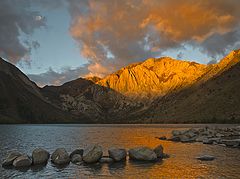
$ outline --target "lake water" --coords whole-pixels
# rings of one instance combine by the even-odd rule
[[[46,166],[39,168],[30,168],[23,170],[8,169],[0,168],[0,178],[91,178],[240,178],[240,150],[212,145],[206,145],[198,143],[191,143],[187,144],[181,143],[175,143],[168,141],[160,141],[154,137],[165,135],[169,136],[172,130],[177,129],[181,129],[195,127],[199,127],[199,125],[0,125],[0,160],[2,160],[9,150],[16,150],[31,155],[32,150],[38,147],[44,148],[51,153],[57,148],[64,147],[69,153],[77,148],[84,148],[90,144],[100,144],[104,149],[104,154],[107,155],[107,149],[112,146],[121,147],[128,149],[133,147],[142,146],[154,147],[160,144],[164,146],[165,153],[171,154],[171,157],[160,162],[154,163],[129,162],[128,160],[124,163],[81,165],[68,164],[68,166],[60,168],[56,167],[49,161]],[[213,155],[217,158],[213,161],[204,162],[194,159],[201,154],[208,154]]]

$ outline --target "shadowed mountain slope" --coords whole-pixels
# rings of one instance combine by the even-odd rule
[[[0,58],[0,116],[1,118],[0,123],[45,123],[66,122],[78,120],[80,123],[79,117],[74,116],[71,114],[64,112],[60,109],[48,103],[42,95],[39,89],[36,84],[30,81],[26,75],[25,75],[18,69],[13,65],[7,62]]]

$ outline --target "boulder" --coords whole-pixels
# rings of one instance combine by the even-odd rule
[[[84,153],[83,149],[78,149],[74,150],[70,155],[70,157],[71,159],[73,155],[78,154],[82,156],[83,156],[83,151]]]
[[[158,145],[155,149],[154,147],[154,151],[157,156],[157,158],[163,158],[164,153],[163,152],[163,146],[162,145]]]
[[[108,151],[109,155],[109,157],[113,159],[113,160],[117,162],[120,161],[126,160],[127,152],[125,149],[114,148],[110,148]]]
[[[57,148],[51,156],[51,159],[53,163],[57,165],[62,165],[67,164],[71,161],[70,160],[69,156],[67,152],[64,148],[58,148],[58,150]]]
[[[18,157],[13,161],[13,166],[17,168],[26,167],[30,167],[32,163],[31,159],[26,155],[22,155]]]
[[[204,142],[202,141],[207,140],[207,137],[205,136],[200,136],[198,137],[197,137],[195,141],[198,142]]]
[[[172,136],[167,140],[171,141],[178,142],[180,141],[180,137],[178,136]]]
[[[170,158],[170,155],[165,153],[163,153],[163,159]]]
[[[235,147],[240,146],[240,139],[234,139],[230,140],[222,140],[221,143],[224,144],[229,147]]]
[[[81,162],[82,162],[82,156],[79,154],[74,154],[71,158],[71,162],[75,164]]]
[[[99,161],[103,154],[102,147],[98,145],[94,145],[89,147],[85,150],[84,149],[83,157],[83,161],[87,163],[94,163]]]
[[[203,144],[213,144],[213,141],[208,139],[209,138],[207,138],[203,140]]]
[[[101,163],[111,163],[115,161],[111,158],[109,157],[103,157],[98,161]]]
[[[127,152],[129,152],[129,157],[131,160],[146,161],[155,161],[157,160],[157,156],[155,152],[151,149],[147,147],[138,147],[136,148],[131,149]]]
[[[180,141],[184,143],[194,142],[196,139],[197,138],[193,137],[191,138],[185,135],[181,135],[183,136],[180,136]]]
[[[175,130],[173,130],[172,133],[173,136],[176,136],[181,135],[181,131]]]
[[[20,152],[14,151],[12,152],[10,152],[7,156],[5,160],[3,161],[2,166],[4,167],[13,165],[13,161],[18,157],[22,155]]]
[[[41,148],[37,148],[39,149],[35,149],[32,153],[32,156],[33,164],[36,165],[42,164],[46,164],[49,158],[50,154],[45,150]]]
[[[197,157],[198,160],[207,161],[211,161],[215,159],[215,157],[210,155],[205,155]]]

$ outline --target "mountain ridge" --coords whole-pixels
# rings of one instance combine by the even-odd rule
[[[3,96],[0,100],[0,116],[5,122],[9,122],[37,123],[41,122],[46,123],[62,122],[81,123],[180,123],[188,122],[192,123],[197,122],[240,122],[240,97],[237,92],[235,87],[240,88],[240,83],[238,79],[240,76],[240,50],[234,50],[216,64],[205,65],[194,62],[184,61],[173,59],[169,57],[155,58],[150,58],[142,62],[131,64],[103,78],[94,77],[80,78],[66,83],[60,86],[47,86],[40,88],[18,69],[4,60],[0,61],[0,91]],[[228,105],[233,105],[234,110],[230,109]],[[11,108],[5,106],[9,103]],[[34,115],[34,120],[30,118]],[[20,114],[23,112],[27,114]]]

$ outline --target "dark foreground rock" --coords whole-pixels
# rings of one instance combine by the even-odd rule
[[[127,152],[129,152],[129,157],[131,160],[144,161],[155,161],[157,160],[157,156],[155,152],[151,149],[147,147],[138,147],[136,148],[131,149]]]
[[[205,155],[197,157],[198,160],[205,161],[211,161],[215,159],[215,157],[210,155]]]
[[[75,164],[82,162],[82,156],[79,154],[74,154],[71,158],[71,162]]]
[[[50,156],[50,154],[45,150],[41,148],[37,148],[39,149],[35,149],[32,153],[32,155],[33,165],[47,164],[45,163],[47,163]]]
[[[98,162],[101,158],[103,154],[102,147],[98,145],[94,145],[89,147],[85,150],[84,149],[83,157],[83,161],[86,163],[93,163]]]
[[[24,155],[17,157],[13,162],[13,166],[17,168],[26,167],[30,167],[32,163],[31,159],[26,155]]]
[[[5,160],[3,161],[2,165],[3,167],[12,166],[13,165],[13,161],[18,157],[22,155],[20,152],[14,151],[12,152],[10,152],[7,156]]]
[[[51,156],[51,159],[54,164],[59,165],[64,165],[69,163],[70,162],[70,158],[67,152],[64,148],[58,148],[58,150],[57,148]]]
[[[78,154],[82,156],[83,156],[83,154],[84,150],[82,149],[78,149],[74,150],[70,155],[70,157],[71,159],[73,155]]]
[[[121,161],[126,160],[127,152],[125,149],[114,148],[110,148],[108,151],[109,155],[113,160],[117,162]]]

